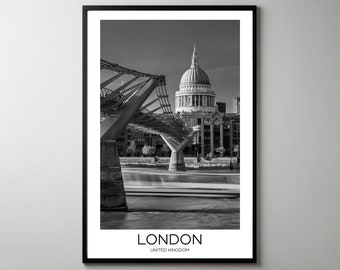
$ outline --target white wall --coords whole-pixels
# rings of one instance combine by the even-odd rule
[[[340,178],[339,173],[340,147],[338,141],[340,137],[340,36],[339,1],[296,0],[246,1],[201,1],[184,2],[189,4],[255,4],[259,6],[258,97],[259,168],[258,181],[259,212],[258,216],[259,260],[258,265],[164,265],[161,269],[281,269],[337,269],[339,264],[340,240]],[[160,265],[82,265],[81,260],[81,157],[82,67],[81,4],[126,4],[126,1],[46,1],[41,0],[21,1],[2,0],[0,7],[0,164],[0,269],[132,269],[160,269]],[[135,1],[130,4],[147,3],[156,5],[159,1]],[[161,3],[179,4],[183,2],[178,0]]]

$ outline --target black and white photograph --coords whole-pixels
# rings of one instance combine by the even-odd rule
[[[242,233],[241,227],[250,229],[248,242],[252,244],[253,214],[253,124],[253,59],[243,56],[253,50],[253,27],[251,23],[241,36],[241,11],[227,11],[202,15],[205,11],[199,8],[195,10],[178,11],[154,10],[115,10],[104,13],[96,23],[95,46],[88,38],[88,107],[94,106],[88,112],[89,125],[98,130],[91,140],[92,128],[88,138],[88,168],[94,164],[95,173],[101,178],[94,180],[89,172],[87,183],[98,181],[93,188],[87,187],[88,193],[96,193],[96,204],[86,205],[95,212],[96,228],[100,234],[111,234],[135,236],[136,249],[145,249],[131,258],[143,258],[146,248],[157,258],[191,258],[196,251],[194,258],[201,258],[204,249],[196,247],[206,245],[209,232],[215,235],[211,244],[218,240],[220,231],[227,234]],[[99,85],[101,90],[92,89],[91,80]],[[245,214],[248,218],[241,218],[241,203]],[[252,24],[252,8],[247,13]],[[217,254],[205,254],[206,258],[213,258]],[[247,109],[242,110],[241,97]],[[100,115],[100,122],[91,123],[92,119],[98,120]],[[179,251],[171,251],[165,248],[175,248]],[[94,150],[96,154],[91,155],[91,146]],[[246,161],[243,166],[243,154]]]
[[[239,45],[239,21],[110,21],[102,20],[101,25],[101,202],[101,229],[240,229],[240,190],[239,186],[240,150]]]

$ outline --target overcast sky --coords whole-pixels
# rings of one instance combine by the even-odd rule
[[[239,70],[240,66],[239,55],[239,21],[128,21],[101,21],[101,58],[128,68],[157,75],[161,74],[166,76],[168,96],[174,110],[175,93],[179,88],[179,83],[182,75],[190,66],[194,43],[198,51],[199,65],[208,74],[213,89],[216,93],[216,101],[227,102],[227,111],[232,111],[232,98],[239,95]]]

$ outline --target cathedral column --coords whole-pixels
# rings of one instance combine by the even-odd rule
[[[220,126],[220,148],[223,148],[223,123],[221,123]],[[221,157],[223,157],[223,153],[221,150]]]
[[[234,123],[230,122],[230,157],[232,157],[233,153],[233,148],[232,150],[233,144],[233,124]]]
[[[214,150],[214,127],[212,122],[210,125],[210,151],[213,156]]]
[[[205,154],[204,151],[204,121],[205,120],[201,119],[201,154],[203,158]]]
[[[200,135],[200,133],[198,132],[195,134],[196,138],[196,143],[195,148],[196,152],[195,154],[197,158],[198,158],[200,150],[199,149]]]

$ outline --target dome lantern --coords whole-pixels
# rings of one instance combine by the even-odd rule
[[[191,68],[195,68],[194,69],[199,67],[198,62],[198,57],[195,44],[194,45],[194,49],[193,53],[192,58]]]

